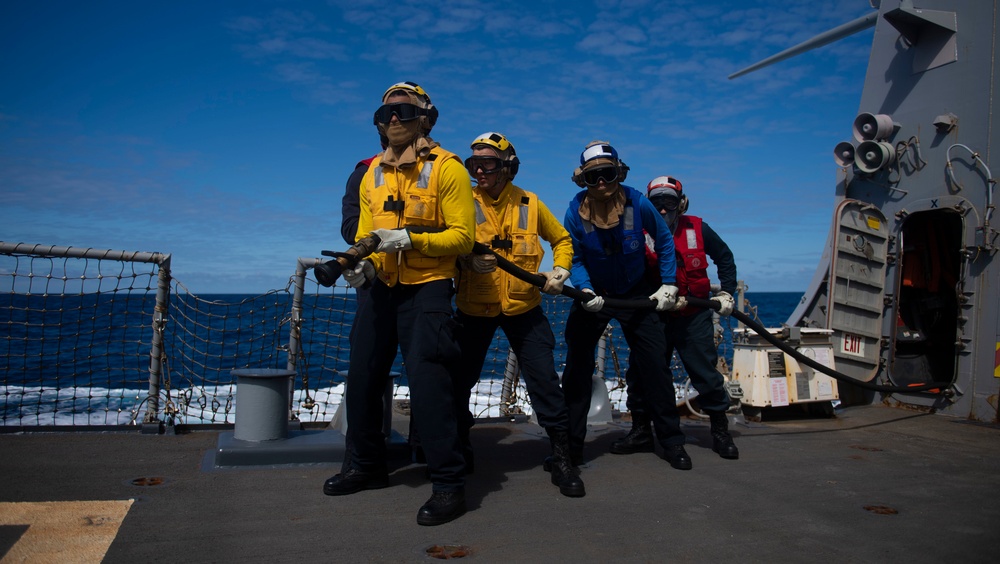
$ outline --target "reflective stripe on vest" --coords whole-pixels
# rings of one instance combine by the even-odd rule
[[[704,247],[701,218],[696,216],[681,215],[678,219],[674,240],[677,262],[676,278],[680,296],[688,295],[704,299],[709,297],[711,282],[707,272],[708,264],[708,258]],[[678,315],[690,315],[700,312],[700,308],[689,307],[679,312],[674,312]]]
[[[421,170],[418,180],[417,184],[417,188],[424,189],[428,188],[430,182],[430,178],[433,168],[433,161],[429,160],[430,161],[425,162]]]
[[[484,213],[478,200],[474,200],[475,209],[476,213],[476,220],[477,226],[486,222],[486,217]]]
[[[488,197],[478,190],[474,191],[474,199],[476,219],[476,240],[487,245],[501,241],[502,245],[493,244],[493,252],[527,271],[536,273],[544,254],[539,234],[538,201],[536,196],[512,184],[501,198],[505,198],[501,214],[489,204]],[[539,288],[521,280],[501,269],[481,274],[466,270],[460,273],[456,302],[459,308],[468,315],[487,317],[500,314],[517,315],[536,307],[541,301]]]
[[[434,148],[418,169],[388,170],[382,169],[381,158],[377,159],[369,169],[371,176],[371,185],[368,190],[372,219],[372,229],[395,229],[403,227],[447,227],[439,214],[437,193],[440,173],[433,166],[458,156],[439,148]],[[393,287],[396,283],[415,284],[453,277],[455,272],[455,256],[431,257],[413,248],[399,253],[380,253],[381,263],[377,276],[388,285]]]

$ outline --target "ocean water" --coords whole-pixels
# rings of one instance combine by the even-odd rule
[[[125,294],[40,295],[0,294],[0,366],[3,424],[125,424],[142,418],[148,388],[155,296],[148,291]],[[164,389],[160,403],[183,404],[184,423],[233,423],[235,385],[230,372],[236,368],[286,368],[291,322],[291,296],[285,291],[260,295],[172,296],[162,336]],[[297,388],[292,408],[301,420],[330,420],[342,396],[350,351],[348,337],[355,307],[353,294],[306,294],[301,315]],[[488,355],[470,406],[477,416],[499,416],[499,398],[507,362],[508,344],[500,331]],[[780,326],[800,301],[802,293],[757,293],[745,296],[764,327]],[[627,346],[619,332],[611,334],[604,370],[616,408],[623,408],[622,378],[627,364]],[[561,371],[566,356],[563,336],[570,300],[546,295],[543,303],[557,340],[556,369]],[[725,332],[719,354],[732,361],[731,331],[737,321],[724,318],[721,324]],[[408,397],[405,366],[398,355],[393,370],[398,374],[396,398]],[[521,381],[517,396],[528,397]]]
[[[746,299],[764,327],[779,327],[797,307],[804,296],[802,292],[747,292]]]

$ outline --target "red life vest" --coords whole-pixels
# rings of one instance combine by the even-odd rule
[[[676,256],[677,260],[676,281],[680,296],[688,295],[704,299],[709,298],[711,287],[711,282],[707,272],[708,266],[708,258],[704,246],[702,231],[702,219],[696,216],[682,215],[678,219],[678,223],[673,235]],[[657,258],[652,246],[652,239],[646,233],[646,250],[647,268],[657,269]],[[702,310],[690,306],[681,311],[672,313],[683,315],[691,315]]]
[[[708,299],[711,288],[707,271],[708,267],[708,259],[704,246],[702,231],[702,221],[700,217],[683,215],[678,218],[678,225],[674,232],[674,242],[677,259],[677,285],[679,289],[679,295],[689,295],[700,298]]]

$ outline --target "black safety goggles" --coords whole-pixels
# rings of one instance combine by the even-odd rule
[[[677,210],[679,205],[679,199],[675,197],[667,195],[668,196],[656,196],[649,199],[657,211],[664,210],[669,212]]]
[[[503,167],[503,161],[495,157],[486,157],[474,156],[465,159],[465,166],[471,175],[475,176],[478,170],[482,170],[484,174],[492,174],[500,171]]]
[[[584,172],[583,177],[585,184],[589,186],[597,186],[600,181],[603,181],[607,184],[613,183],[618,177],[618,171],[617,167],[603,167]]]
[[[416,105],[408,103],[383,104],[374,114],[374,124],[388,124],[394,114],[400,122],[405,122],[413,120],[423,116],[427,116],[427,110]]]

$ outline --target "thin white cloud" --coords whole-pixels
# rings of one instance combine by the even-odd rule
[[[862,41],[838,43],[731,82],[727,74],[864,13],[865,6],[797,4],[780,1],[735,2],[621,0],[602,3],[529,2],[483,3],[466,0],[432,3],[404,0],[388,11],[381,2],[358,0],[277,9],[234,3],[221,10],[244,15],[218,17],[212,26],[195,26],[206,63],[198,68],[156,65],[156,80],[184,85],[163,97],[131,85],[142,73],[124,72],[131,64],[123,53],[121,65],[43,67],[15,81],[21,93],[0,105],[0,191],[22,217],[45,218],[32,224],[4,206],[0,223],[47,239],[90,234],[118,248],[124,240],[186,256],[174,264],[194,264],[200,251],[242,258],[239,270],[274,270],[261,260],[283,262],[287,254],[311,255],[340,241],[337,229],[343,184],[356,161],[378,149],[371,114],[385,85],[411,79],[425,86],[442,112],[433,137],[461,155],[476,133],[501,130],[515,141],[524,164],[517,180],[540,195],[559,217],[576,188],[568,179],[585,142],[610,137],[633,169],[628,182],[638,187],[663,172],[689,178],[696,208],[727,238],[738,239],[740,272],[761,279],[775,269],[792,278],[810,267],[781,264],[780,255],[815,257],[824,241],[812,245],[812,234],[828,217],[804,217],[800,210],[819,209],[826,216],[834,178],[827,147],[849,134],[869,46]],[[779,235],[804,247],[763,252]],[[21,40],[27,51],[46,40],[41,29]],[[42,224],[61,215],[67,218],[61,231]],[[6,103],[35,97],[51,104]],[[83,42],[80,61],[94,55]],[[196,272],[211,273],[212,266],[198,263]]]
[[[645,47],[636,44],[637,38],[624,37],[612,32],[592,32],[586,35],[577,43],[577,47],[585,56],[594,57],[622,57],[635,54],[643,51]]]
[[[310,62],[287,62],[278,64],[274,67],[279,78],[283,81],[298,85],[321,85],[329,81],[329,77],[318,71],[316,66]]]

